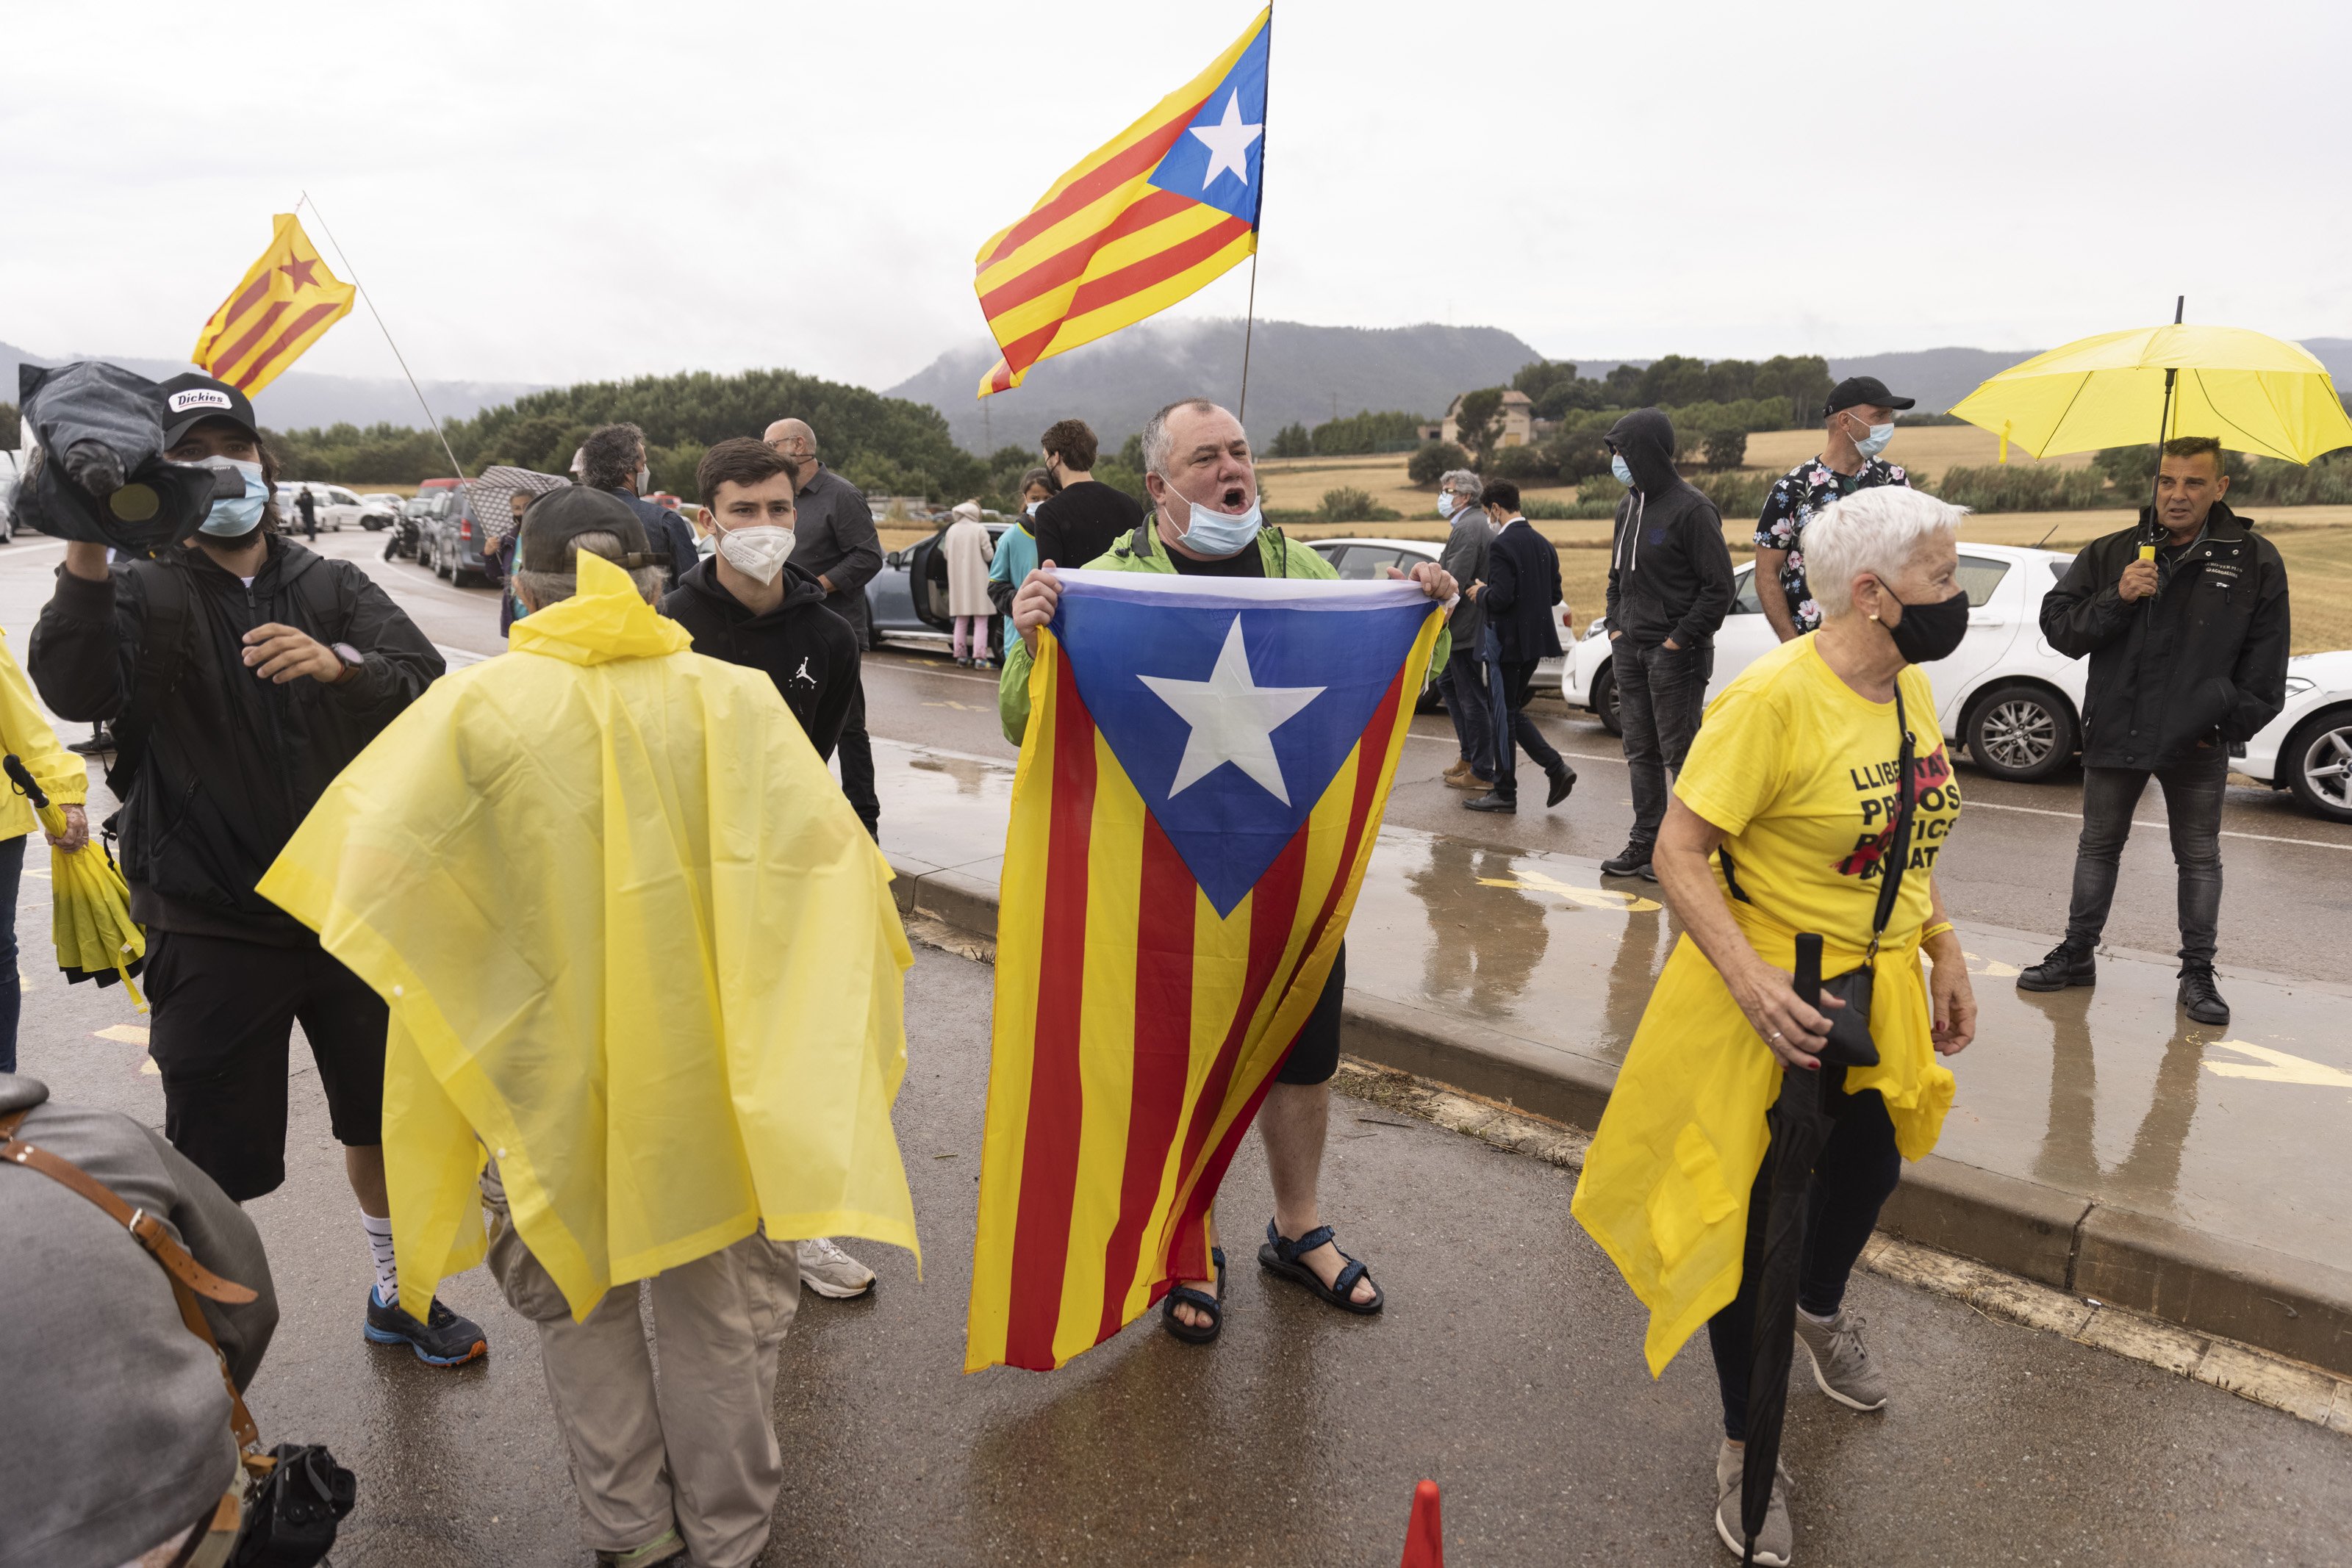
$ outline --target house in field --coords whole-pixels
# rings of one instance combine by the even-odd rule
[[[1548,431],[1552,422],[1537,420],[1530,397],[1514,388],[1504,391],[1500,413],[1500,434],[1496,444],[1498,448],[1533,444]],[[1457,444],[1462,394],[1457,394],[1441,423],[1419,426],[1420,438]]]

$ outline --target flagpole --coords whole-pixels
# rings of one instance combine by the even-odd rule
[[[372,294],[358,278],[323,214],[307,191],[301,192],[296,208],[308,204],[320,223],[321,229],[336,250],[338,264],[358,291],[368,302],[372,316],[377,323],[428,420],[451,465],[453,476],[462,481],[466,477],[462,465],[456,457],[438,420],[393,339],[380,311],[374,305]]]
[[[1266,164],[1265,157],[1266,123],[1261,123],[1259,139],[1260,175],[1258,189],[1258,222],[1253,225],[1252,262],[1245,318],[1244,351],[1236,418],[1244,426],[1245,434],[1246,398],[1252,343],[1254,335],[1255,291],[1262,235],[1264,185]],[[1274,3],[1268,1],[1266,29],[1266,79],[1264,113],[1266,122],[1270,122],[1271,40]]]

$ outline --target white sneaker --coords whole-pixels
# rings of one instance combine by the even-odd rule
[[[1717,1463],[1718,1503],[1715,1519],[1720,1540],[1736,1555],[1742,1555],[1744,1532],[1741,1516],[1744,1452],[1725,1441],[1719,1446]],[[1751,1561],[1764,1568],[1788,1568],[1793,1560],[1792,1530],[1787,1501],[1789,1480],[1785,1469],[1777,1466],[1766,1515]]]
[[[797,1242],[795,1249],[803,1287],[829,1299],[843,1300],[859,1297],[875,1288],[876,1273],[838,1247],[831,1238],[816,1238]]]

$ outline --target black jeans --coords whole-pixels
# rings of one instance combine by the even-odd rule
[[[1668,804],[1668,769],[1678,774],[1699,725],[1714,660],[1713,648],[1667,649],[1663,643],[1640,644],[1624,636],[1614,643],[1612,664],[1618,690],[1623,752],[1628,765],[1635,819],[1631,841],[1654,847]]]
[[[1538,660],[1506,661],[1495,655],[1496,643],[1490,631],[1484,638],[1484,649],[1489,656],[1488,671],[1496,767],[1492,776],[1495,792],[1507,799],[1516,799],[1516,751],[1523,748],[1549,776],[1559,772],[1566,764],[1523,711]]]
[[[860,674],[836,747],[844,793],[870,834],[878,839],[879,810],[872,750],[866,728],[866,702]]]
[[[2159,782],[2165,798],[2172,848],[2178,870],[2178,915],[2181,936],[2179,956],[2184,964],[2211,965],[2216,952],[2222,875],[2218,837],[2229,762],[2226,749],[2219,747],[2155,773],[2131,768],[2085,768],[2083,820],[2071,898],[2066,941],[2086,949],[2099,943],[2116,890],[2119,857],[2131,831],[2133,813],[2151,775]]]
[[[1486,665],[1475,648],[1456,643],[1441,678],[1444,698],[1457,736],[1461,758],[1480,777],[1493,778],[1493,727]]]
[[[1809,1192],[1809,1214],[1799,1278],[1798,1306],[1824,1319],[1839,1312],[1847,1282],[1885,1202],[1897,1186],[1901,1160],[1883,1100],[1876,1092],[1864,1092],[1847,1100],[1815,1163]],[[1743,1442],[1752,1366],[1752,1331],[1756,1306],[1755,1284],[1760,1267],[1769,1201],[1768,1159],[1750,1195],[1739,1292],[1708,1322],[1708,1333],[1729,1439]]]

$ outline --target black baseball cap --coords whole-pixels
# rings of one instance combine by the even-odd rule
[[[628,570],[657,563],[650,553],[645,528],[636,513],[616,496],[591,487],[573,486],[541,495],[528,506],[521,521],[518,544],[518,567],[520,570],[556,573],[573,570],[567,546],[575,537],[593,532],[608,532],[621,539],[625,557],[617,563]]]
[[[206,418],[226,418],[241,426],[258,442],[260,435],[250,402],[242,392],[227,383],[195,372],[186,372],[162,382],[156,390],[163,431],[163,444],[166,451],[178,444],[191,428]]]
[[[1824,408],[1823,418],[1845,409],[1862,406],[1879,406],[1899,411],[1916,407],[1916,399],[1895,397],[1882,381],[1874,376],[1847,377],[1832,389]]]

